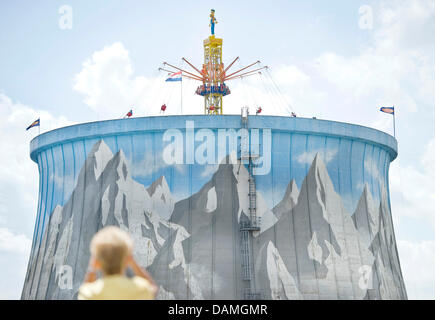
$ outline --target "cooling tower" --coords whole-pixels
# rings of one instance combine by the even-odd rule
[[[390,163],[397,157],[397,142],[393,137],[377,130],[352,124],[301,118],[226,115],[222,116],[176,116],[150,117],[92,122],[61,128],[40,135],[31,141],[30,157],[39,167],[39,199],[31,254],[22,295],[22,299],[74,299],[84,278],[90,256],[89,247],[92,236],[104,226],[115,225],[129,232],[135,241],[134,253],[136,260],[152,274],[159,286],[158,299],[407,299],[395,239],[390,205],[388,175]]]

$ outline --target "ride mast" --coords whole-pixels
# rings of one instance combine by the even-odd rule
[[[170,69],[159,68],[161,70],[173,73],[178,71],[182,71],[182,76],[184,77],[202,82],[202,85],[198,86],[195,93],[204,97],[204,113],[210,115],[223,115],[223,97],[232,93],[224,81],[243,78],[258,73],[267,66],[251,69],[261,61],[257,61],[232,73],[227,72],[240,57],[235,58],[225,69],[222,57],[222,49],[223,39],[215,37],[214,31],[217,21],[214,15],[216,10],[211,9],[210,18],[211,35],[203,41],[204,51],[204,62],[201,69],[196,67],[183,57],[182,60],[186,62],[194,71],[189,72],[166,62],[162,63]]]

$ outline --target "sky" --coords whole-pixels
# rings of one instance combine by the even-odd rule
[[[38,167],[29,158],[29,142],[38,132],[37,128],[25,132],[26,127],[37,118],[41,118],[41,132],[71,124],[105,119],[120,118],[133,106],[134,116],[158,115],[162,103],[168,104],[167,114],[177,114],[181,112],[179,83],[165,83],[167,74],[158,70],[164,61],[183,67],[182,56],[199,67],[202,59],[202,42],[209,34],[209,10],[215,8],[217,21],[216,35],[224,39],[223,48],[224,62],[228,63],[238,56],[237,68],[259,60],[270,72],[229,83],[232,94],[224,99],[224,113],[239,114],[242,106],[248,106],[252,112],[261,104],[264,114],[285,115],[294,110],[299,116],[356,123],[393,134],[392,116],[379,112],[379,106],[396,106],[396,135],[399,147],[399,157],[391,164],[390,175],[391,204],[401,264],[409,299],[435,299],[435,168],[432,164],[435,160],[435,105],[435,0],[318,1],[220,1],[215,3],[202,1],[136,1],[70,0],[12,1],[0,2],[0,149],[3,155],[0,159],[0,299],[19,299],[26,270],[36,213],[38,192]],[[193,94],[197,84],[193,81],[183,81],[183,114],[199,114],[203,113],[203,100]]]

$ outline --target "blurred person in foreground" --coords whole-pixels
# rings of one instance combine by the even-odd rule
[[[78,300],[151,300],[155,298],[157,291],[157,287],[150,275],[137,264],[132,255],[133,249],[133,242],[129,234],[117,227],[111,226],[102,229],[94,235],[90,245],[91,256],[88,270],[84,282],[79,289]],[[128,267],[133,271],[134,276],[130,278],[126,276],[126,271]],[[101,273],[101,278],[97,278],[97,272]]]

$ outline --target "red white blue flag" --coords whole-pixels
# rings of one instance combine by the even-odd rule
[[[33,127],[40,126],[40,119],[35,120],[31,125],[29,125],[26,129],[26,131]]]
[[[182,81],[182,72],[180,71],[181,72],[174,73],[169,76],[166,80],[166,82],[181,81]]]
[[[394,112],[394,107],[381,107],[380,110],[382,112],[394,115],[395,111]]]

